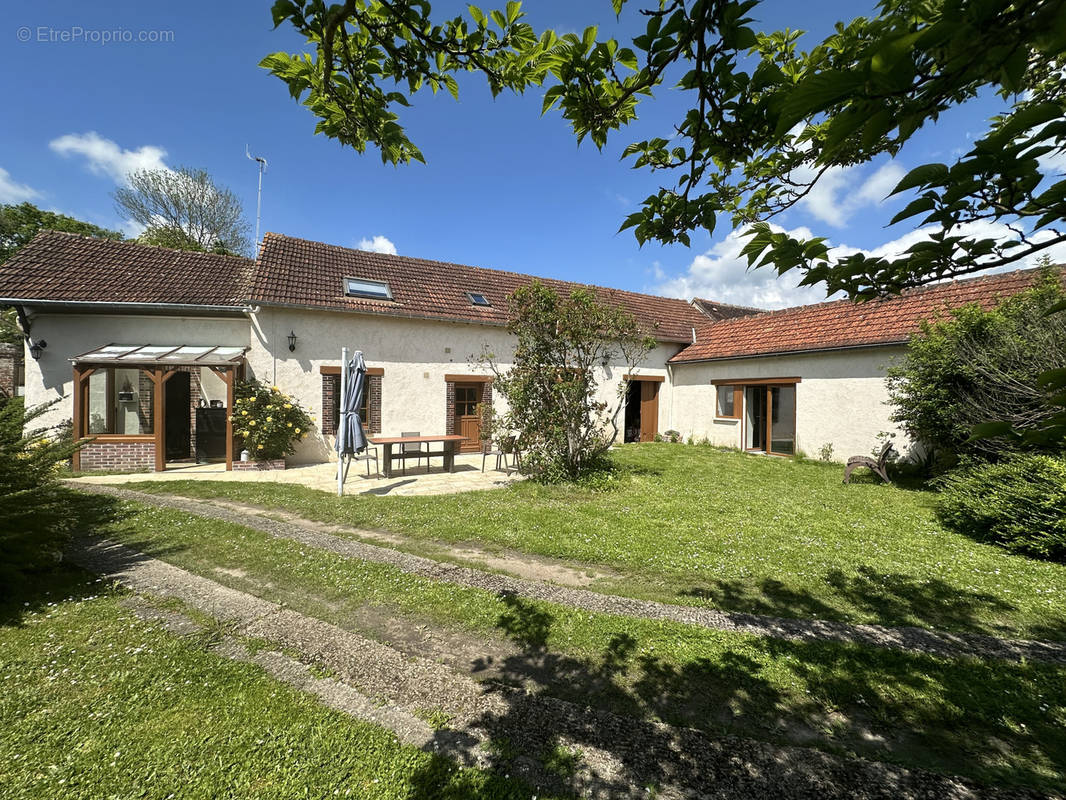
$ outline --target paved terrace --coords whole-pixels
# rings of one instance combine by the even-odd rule
[[[371,478],[366,476],[366,462],[352,462],[345,484],[345,494],[410,495],[437,495],[496,488],[522,478],[514,471],[495,471],[495,457],[488,458],[485,472],[481,472],[482,458],[480,454],[456,455],[454,473],[443,472],[439,458],[435,459],[428,471],[425,466],[409,466],[406,475],[398,474],[388,480],[374,473],[371,461]],[[246,481],[296,484],[319,490],[336,492],[336,462],[320,464],[294,466],[284,470],[236,470],[227,472],[222,464],[169,464],[165,472],[87,475],[72,480],[76,483],[103,484],[120,484],[143,481],[167,481],[197,479],[217,481]]]

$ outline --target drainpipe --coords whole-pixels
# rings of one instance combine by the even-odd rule
[[[668,408],[669,414],[669,429],[677,430],[674,423],[674,405],[675,399],[674,374],[673,365],[667,361],[666,367],[670,386],[670,400]]]

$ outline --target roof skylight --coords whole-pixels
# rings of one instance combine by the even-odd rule
[[[473,292],[467,292],[467,295],[471,303],[476,306],[491,306],[491,303],[484,294]]]
[[[371,298],[375,299],[392,300],[393,296],[387,282],[368,279],[356,278],[349,277],[344,279],[344,289],[347,296]]]

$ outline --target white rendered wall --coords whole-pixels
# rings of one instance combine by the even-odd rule
[[[31,358],[27,349],[25,357],[26,402],[29,407],[59,398],[60,402],[39,420],[43,426],[51,426],[72,418],[73,369],[70,358],[109,344],[202,345],[249,346],[249,326],[246,318],[221,319],[216,318],[83,314],[44,314],[30,318],[33,340],[46,340],[47,346],[38,362]]]
[[[489,348],[503,367],[508,366],[513,355],[512,339],[501,327],[334,312],[262,307],[253,317],[249,365],[255,377],[290,394],[321,421],[322,366],[339,366],[342,347],[362,351],[368,367],[382,367],[382,436],[417,430],[424,434],[443,434],[446,429],[446,374],[491,374],[489,369],[474,362],[477,356]],[[316,432],[303,443],[291,460],[298,463],[320,461],[333,457],[332,437],[323,437]],[[649,354],[635,372],[652,376],[666,376],[666,360],[680,349],[678,345],[661,345]],[[601,372],[601,398],[613,408],[617,403],[616,387],[626,369],[621,365],[611,365]],[[669,389],[665,383],[660,386],[659,430],[669,427]],[[291,331],[297,335],[297,349],[290,354],[286,338]],[[501,412],[505,406],[498,393],[494,393],[494,407]]]
[[[706,438],[717,445],[741,447],[743,420],[715,419],[716,390],[710,381],[800,377],[802,381],[796,386],[796,446],[809,456],[816,456],[823,444],[832,443],[834,460],[844,460],[852,455],[867,454],[880,445],[876,436],[882,432],[894,432],[897,449],[905,454],[908,446],[906,437],[890,419],[891,409],[884,378],[886,366],[906,352],[903,347],[876,347],[811,354],[717,361],[673,366],[672,394],[674,425],[685,437]]]

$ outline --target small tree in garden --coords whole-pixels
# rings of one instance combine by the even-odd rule
[[[61,557],[63,545],[75,530],[88,530],[96,521],[87,514],[88,507],[78,506],[77,495],[60,484],[60,470],[76,449],[68,428],[51,429],[40,426],[38,420],[55,402],[26,409],[21,397],[0,401],[0,555],[0,599],[5,599],[31,581],[30,574],[55,566]]]
[[[501,371],[493,353],[483,357],[497,375],[494,387],[507,401],[509,411],[493,420],[493,428],[516,431],[525,455],[524,463],[538,479],[549,481],[576,479],[593,467],[618,435],[618,415],[625,397],[627,382],[619,380],[612,401],[601,400],[596,368],[624,369],[628,374],[654,345],[654,338],[641,333],[633,316],[623,309],[598,302],[589,290],[579,289],[564,297],[537,281],[516,290],[509,298],[510,319],[507,330],[517,339],[511,368]]]
[[[234,432],[243,440],[244,446],[255,460],[269,460],[282,458],[294,452],[296,442],[305,437],[313,425],[313,418],[293,399],[279,391],[277,387],[269,387],[257,381],[239,383],[236,388],[236,398],[232,416]]]
[[[974,437],[974,430],[992,421],[1020,433],[1042,429],[1060,410],[1053,404],[1053,392],[1041,383],[1040,376],[1060,372],[1066,361],[1066,315],[1047,312],[1065,299],[1058,270],[1049,270],[1034,288],[1003,301],[997,308],[985,311],[975,304],[954,311],[950,319],[925,324],[920,334],[911,339],[905,360],[889,369],[888,380],[894,418],[912,438],[945,454],[996,458],[1006,452],[1021,449],[1063,450],[1063,440],[1026,444],[1020,436]]]

